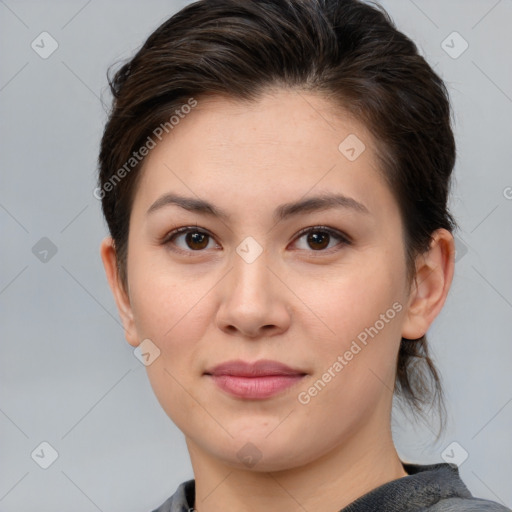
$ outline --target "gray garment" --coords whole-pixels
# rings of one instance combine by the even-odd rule
[[[382,485],[360,497],[339,512],[512,512],[511,510],[495,502],[476,498],[472,496],[470,492],[460,478],[458,468],[455,464],[442,463],[430,465],[419,465],[402,463],[409,476],[400,478]],[[172,497],[152,512],[192,512],[195,494],[195,479],[181,483]]]

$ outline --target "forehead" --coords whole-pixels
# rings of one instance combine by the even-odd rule
[[[143,174],[135,198],[137,203],[148,204],[168,190],[203,197],[215,196],[234,205],[239,201],[242,206],[248,207],[247,200],[259,200],[261,206],[266,202],[294,200],[311,192],[326,192],[335,188],[347,195],[356,196],[371,209],[379,194],[386,194],[386,186],[380,175],[374,141],[366,127],[318,94],[295,90],[273,90],[261,96],[253,103],[217,95],[197,98],[197,106],[178,123],[146,157],[142,170]]]

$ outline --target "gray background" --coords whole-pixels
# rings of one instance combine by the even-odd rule
[[[0,431],[0,511],[148,511],[165,500],[182,481],[193,477],[183,436],[161,409],[149,385],[144,368],[125,341],[99,256],[99,243],[106,233],[98,201],[93,197],[98,147],[106,115],[100,99],[110,103],[105,74],[109,65],[133,53],[159,24],[188,2],[168,1],[0,1],[1,70],[0,75],[1,161],[0,216],[2,243],[0,270],[1,346]],[[452,209],[462,228],[458,235],[458,258],[454,282],[446,306],[429,333],[447,391],[450,425],[438,444],[426,426],[415,430],[398,416],[393,425],[400,456],[412,462],[439,462],[446,447],[455,441],[470,455],[459,467],[463,479],[474,494],[512,506],[512,387],[511,383],[512,243],[510,224],[512,217],[512,143],[512,69],[510,65],[512,2],[491,0],[468,1],[396,0],[383,2],[400,29],[410,36],[448,85],[454,107],[458,157]],[[48,31],[60,46],[44,60],[30,46],[42,31]],[[38,466],[49,453],[31,458],[31,453],[45,440],[58,452],[58,458],[47,470]],[[58,250],[41,261],[32,251],[43,250],[46,236]],[[446,38],[456,30],[470,45],[460,56],[453,58],[462,48],[460,39]],[[458,445],[451,454],[462,456]]]

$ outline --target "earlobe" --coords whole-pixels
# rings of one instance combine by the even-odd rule
[[[100,246],[100,253],[109,285],[113,294],[124,329],[125,333],[125,337],[129,344],[135,347],[139,345],[134,322],[133,314],[128,294],[120,280],[118,271],[115,246],[111,237],[105,237]]]
[[[426,253],[418,256],[416,263],[416,274],[412,285],[405,319],[402,330],[402,337],[406,339],[417,339],[423,336],[441,310],[444,304],[453,279],[455,250],[453,235],[443,227],[433,232],[430,248]]]

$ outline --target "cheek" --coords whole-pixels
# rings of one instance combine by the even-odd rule
[[[206,282],[198,285],[198,279],[193,276],[190,269],[194,265],[189,265],[184,269],[170,263],[168,255],[160,247],[141,247],[134,243],[129,252],[128,271],[130,287],[130,298],[136,326],[139,336],[152,339],[161,349],[165,349],[165,344],[176,337],[176,334],[186,328],[191,332],[199,323],[194,319],[201,314],[201,308],[205,305],[204,296],[208,290]]]
[[[321,331],[330,339],[350,340],[379,320],[381,315],[392,309],[385,318],[392,317],[393,323],[399,318],[397,311],[398,307],[393,308],[395,302],[403,303],[404,273],[405,271],[393,256],[383,251],[379,253],[375,252],[361,260],[359,264],[341,266],[320,279],[305,279],[303,275],[297,276],[294,288],[299,296],[305,298],[305,303],[315,315],[316,319],[313,323],[316,328],[321,325]],[[386,331],[391,324],[391,322],[386,322]]]
[[[302,398],[309,409],[311,421],[315,418],[324,418],[326,414],[335,418],[338,425],[346,423],[349,416],[356,422],[369,416],[382,398],[392,394],[404,307],[400,292],[403,280],[398,268],[384,266],[386,258],[374,256],[374,265],[363,265],[358,268],[351,268],[347,275],[339,273],[321,284],[310,282],[307,305],[322,318],[322,324],[317,321],[302,324],[305,331],[305,342],[316,343],[318,348],[309,349],[309,354],[314,354],[316,376],[303,389]],[[358,419],[351,416],[358,410]],[[389,271],[383,272],[383,267]]]
[[[181,276],[167,275],[163,272],[152,272],[147,269],[132,277],[132,307],[136,326],[140,339],[149,338],[160,349],[160,354],[146,369],[149,381],[156,397],[163,409],[178,427],[187,430],[187,419],[190,414],[204,414],[197,401],[193,399],[194,391],[198,376],[198,362],[201,357],[200,342],[203,338],[210,314],[206,310],[208,302],[203,285],[197,282],[195,284]]]
[[[320,390],[326,382],[326,390],[322,391],[323,399],[313,400],[317,408],[324,401],[343,405],[341,415],[358,407],[358,402],[367,404],[370,409],[378,398],[389,389],[393,389],[397,355],[401,338],[402,318],[405,310],[402,292],[405,279],[400,261],[393,253],[384,251],[376,252],[359,265],[355,265],[339,270],[321,282],[311,280],[301,293],[307,293],[307,304],[323,321],[304,322],[305,338],[318,343],[318,349],[313,349],[316,361],[315,369],[322,382],[317,385]]]
[[[204,287],[200,283],[186,282],[180,279],[159,274],[158,276],[148,275],[137,285],[133,287],[132,306],[135,322],[140,336],[148,337],[159,346],[164,356],[170,351],[178,351],[181,345],[187,346],[191,350],[190,340],[199,340],[206,320],[208,301]]]

